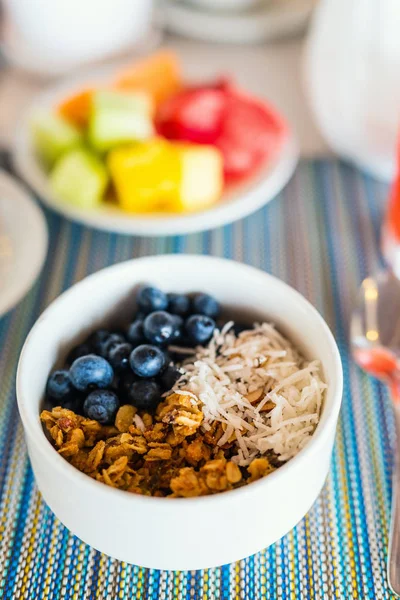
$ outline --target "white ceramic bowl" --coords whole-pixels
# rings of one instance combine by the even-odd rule
[[[342,374],[340,358],[333,336],[317,311],[297,292],[276,278],[254,268],[226,260],[202,256],[165,255],[138,259],[115,265],[90,276],[63,294],[49,306],[32,329],[22,351],[17,376],[17,392],[19,409],[25,431],[29,454],[37,482],[45,500],[56,515],[74,534],[95,548],[118,559],[150,568],[183,570],[212,567],[241,559],[272,544],[296,525],[309,509],[317,497],[328,473],[342,393]],[[213,294],[226,306],[250,312],[254,317],[273,321],[310,358],[320,358],[328,388],[320,421],[310,442],[297,456],[267,477],[240,489],[211,496],[189,499],[171,499],[141,496],[114,489],[92,479],[74,468],[52,448],[43,431],[39,418],[46,380],[50,371],[64,356],[70,346],[79,341],[91,330],[117,316],[118,320],[133,313],[133,288],[143,282],[150,282],[166,290],[183,292],[203,290]]]

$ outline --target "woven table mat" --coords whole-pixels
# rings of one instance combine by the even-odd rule
[[[360,372],[351,361],[348,351],[348,326],[352,303],[360,280],[379,266],[379,226],[388,188],[338,161],[303,161],[288,186],[272,203],[242,221],[211,232],[168,238],[145,239],[98,232],[67,221],[50,212],[46,213],[50,234],[48,258],[38,282],[17,308],[0,320],[0,598],[10,599],[202,599],[380,599],[392,598],[385,579],[391,487],[391,445],[394,439],[394,426],[390,401],[383,386]],[[343,403],[330,474],[318,500],[297,527],[268,549],[237,563],[206,571],[172,572],[144,569],[114,560],[96,551],[71,534],[55,517],[38,492],[29,463],[15,399],[15,375],[18,356],[29,329],[46,306],[63,291],[88,274],[116,262],[140,256],[178,252],[212,254],[245,262],[275,274],[296,288],[312,302],[327,320],[338,342],[343,362],[345,381]],[[243,506],[243,528],[252,516],[251,507]],[[272,514],[256,518],[273,518]]]

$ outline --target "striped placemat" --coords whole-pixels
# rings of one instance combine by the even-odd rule
[[[291,182],[275,201],[246,219],[215,231],[181,237],[150,239],[132,238],[90,230],[47,213],[50,237],[48,258],[40,280],[17,308],[0,320],[0,598],[9,599],[188,599],[351,599],[374,600],[391,598],[386,581],[386,560],[391,487],[391,446],[394,430],[390,401],[384,388],[360,372],[349,359],[347,335],[350,311],[357,287],[362,278],[378,266],[379,223],[388,189],[354,169],[335,161],[302,162]],[[206,571],[172,572],[149,570],[119,562],[97,552],[72,535],[55,517],[43,501],[36,487],[28,460],[15,400],[15,374],[18,355],[28,331],[42,310],[61,292],[86,275],[112,263],[134,257],[169,252],[202,253],[228,257],[257,266],[280,277],[298,289],[318,308],[330,325],[339,344],[344,367],[345,392],[330,476],[317,502],[295,529],[270,548],[241,562]]]

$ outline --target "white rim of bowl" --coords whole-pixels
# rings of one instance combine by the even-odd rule
[[[130,502],[143,502],[162,503],[185,502],[198,503],[221,502],[227,499],[227,493],[231,499],[234,494],[243,496],[258,488],[268,485],[268,481],[283,477],[293,464],[297,464],[313,451],[326,438],[328,424],[339,415],[343,390],[343,377],[342,366],[338,347],[331,331],[325,321],[315,307],[303,296],[296,290],[278,278],[255,267],[237,262],[233,260],[218,257],[184,254],[167,255],[144,257],[127,260],[100,270],[88,276],[64,292],[50,304],[33,326],[23,346],[18,364],[17,375],[17,399],[19,411],[24,428],[34,434],[30,438],[39,452],[52,462],[53,467],[67,476],[73,481],[77,478],[84,484],[91,487],[99,493],[110,495],[118,494],[120,498]],[[313,316],[329,342],[332,351],[333,371],[333,377],[330,386],[330,395],[332,399],[329,407],[325,408],[314,433],[307,445],[302,449],[291,459],[269,475],[242,487],[212,495],[187,498],[162,498],[131,493],[108,486],[91,478],[74,467],[57,453],[46,436],[38,416],[37,420],[34,424],[25,409],[26,400],[25,385],[22,381],[27,349],[31,338],[35,335],[42,321],[56,310],[59,304],[67,301],[69,296],[76,292],[76,290],[90,285],[94,278],[107,271],[138,261],[150,263],[155,260],[168,263],[172,259],[177,261],[190,261],[192,267],[194,261],[199,260],[222,264],[231,263],[242,270],[255,272],[263,277],[281,285],[292,298],[303,305]]]

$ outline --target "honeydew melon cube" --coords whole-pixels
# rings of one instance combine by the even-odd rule
[[[69,150],[77,146],[82,143],[82,134],[78,129],[56,114],[49,113],[47,114],[40,114],[36,115],[31,124],[31,131],[33,143],[35,148],[47,167],[51,167],[59,157]]]
[[[94,93],[92,101],[92,110],[89,122],[89,130],[88,135],[90,144],[99,152],[106,152],[114,147],[128,142],[146,140],[154,134],[154,130],[152,118],[153,110],[153,104],[150,96],[144,92],[130,93],[102,90]]]
[[[108,174],[104,163],[93,153],[85,148],[79,148],[71,151],[60,158],[57,162],[50,174],[50,181],[51,189],[58,199],[77,207],[85,209],[91,209],[97,207],[102,201],[108,182]]]

